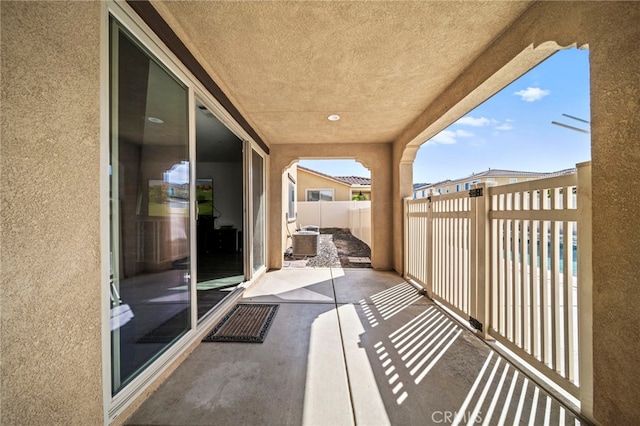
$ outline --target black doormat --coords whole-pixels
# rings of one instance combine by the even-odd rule
[[[279,305],[275,304],[237,304],[215,327],[203,340],[203,342],[232,342],[255,343],[263,343],[267,333],[278,309]]]

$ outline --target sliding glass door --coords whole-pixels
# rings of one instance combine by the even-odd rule
[[[109,22],[109,136],[110,256],[109,305],[111,392],[115,399],[127,397],[157,371],[156,367],[179,352],[177,342],[188,344],[195,328],[212,318],[206,315],[230,294],[239,294],[239,285],[265,266],[265,156],[254,149],[240,126],[218,119],[225,114],[210,94],[201,92],[191,74],[163,54],[161,47],[150,40],[128,20],[124,26],[111,16]]]
[[[197,287],[198,320],[202,318],[232,292],[240,284],[245,281],[244,269],[245,257],[243,248],[244,222],[244,182],[243,141],[223,124],[201,101],[197,100],[194,110],[195,118],[196,161],[196,191],[197,217],[196,231],[197,249]]]
[[[111,19],[110,29],[111,49],[110,85],[111,91],[110,180],[111,212],[111,319],[112,394],[116,393],[190,328],[191,307],[190,286],[190,203],[188,88],[158,61],[117,23]]]

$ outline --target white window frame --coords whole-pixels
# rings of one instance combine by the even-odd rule
[[[292,176],[288,173],[287,206],[287,218],[290,223],[296,220],[296,182]]]
[[[309,189],[305,189],[305,201],[310,202],[331,202],[335,201],[335,190],[332,188],[307,188]],[[324,191],[330,191],[331,193],[331,200],[329,201],[320,199],[320,193]],[[319,199],[314,201],[315,200],[309,200],[309,193],[314,191],[318,191],[319,193]]]

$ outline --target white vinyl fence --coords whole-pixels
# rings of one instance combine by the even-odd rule
[[[590,355],[592,343],[589,332],[591,317],[591,163],[581,163],[574,174],[500,186],[489,186],[485,183],[478,184],[470,191],[405,201],[405,273],[408,278],[423,286],[431,297],[469,321],[485,339],[494,339],[531,364],[550,379],[583,402],[583,410],[588,409],[592,371]]]
[[[371,212],[370,201],[368,206],[363,206],[362,202],[358,202],[355,208],[349,209],[349,228],[352,234],[371,247]]]

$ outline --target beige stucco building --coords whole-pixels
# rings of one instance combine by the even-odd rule
[[[297,166],[298,173],[297,194],[297,201],[350,201],[356,196],[360,195],[365,200],[371,200],[371,189],[370,180],[366,178],[352,176],[342,177],[335,177],[310,169],[301,166]]]
[[[172,248],[151,238],[164,238],[179,245],[189,240],[189,254],[196,251],[196,201],[162,193],[162,214],[151,196],[151,181],[164,178],[176,183],[204,178],[213,181],[213,204],[208,211],[222,251],[245,244],[241,274],[249,283],[269,269],[281,268],[289,212],[284,211],[290,167],[301,158],[356,159],[372,172],[372,267],[403,273],[403,199],[412,196],[412,163],[420,145],[557,50],[577,46],[590,52],[593,233],[593,329],[593,383],[585,383],[583,414],[602,425],[635,424],[639,418],[640,294],[638,160],[640,156],[640,4],[636,2],[272,2],[176,2],[155,0],[130,2],[90,1],[1,1],[1,214],[0,424],[107,424],[123,420],[191,351],[216,318],[216,313],[197,322],[195,290],[179,302],[189,316],[182,333],[156,352],[129,359],[125,339],[114,325],[114,307],[122,307],[114,284],[140,272],[144,261],[152,262],[173,278],[189,280],[185,264]],[[218,175],[196,176],[196,138],[199,111],[216,117],[239,148],[233,156],[222,149],[227,141],[212,137],[207,144],[221,146],[217,157],[204,163],[229,165]],[[226,190],[238,185],[245,204],[218,205]],[[143,91],[126,85],[135,81],[145,86]],[[333,113],[342,116],[338,122],[326,120]]]
[[[414,185],[414,193],[413,198],[422,198],[437,194],[445,194],[463,191],[471,189],[472,185],[483,182],[492,182],[493,185],[503,185],[521,182],[548,177],[557,176],[570,173],[575,173],[575,168],[548,173],[492,169],[470,175],[465,177],[452,180],[450,179],[430,184]]]

